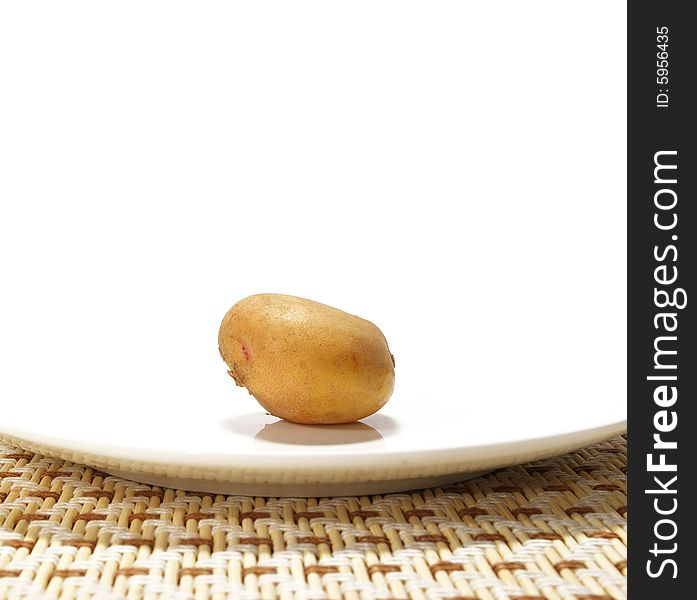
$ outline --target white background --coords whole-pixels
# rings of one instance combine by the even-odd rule
[[[623,2],[241,2],[120,2],[4,3],[0,9],[0,322],[1,402],[39,406],[50,420],[90,406],[181,419],[174,407],[205,406],[215,393],[258,410],[243,390],[232,388],[216,350],[217,327],[228,306],[250,293],[272,291],[307,296],[368,318],[383,328],[397,361],[397,389],[389,406],[393,413],[421,406],[477,417],[476,406],[498,404],[502,420],[545,419],[554,405],[571,421],[582,421],[590,398],[615,416],[625,412],[626,8]]]

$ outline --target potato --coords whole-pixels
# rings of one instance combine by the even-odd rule
[[[332,424],[356,421],[377,411],[389,400],[394,387],[394,360],[383,333],[373,323],[335,308],[310,300],[281,294],[260,294],[248,297],[235,304],[225,315],[219,330],[219,351],[229,368],[228,372],[239,386],[244,386],[270,414],[290,421],[308,424]]]

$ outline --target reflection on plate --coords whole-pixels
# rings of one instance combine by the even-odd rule
[[[255,439],[279,444],[340,445],[364,443],[370,441],[383,440],[382,435],[374,428],[367,424],[359,422],[334,425],[305,425],[280,420],[266,425],[256,433]]]
[[[309,425],[294,423],[277,418],[267,413],[257,412],[250,413],[229,417],[221,422],[222,428],[234,433],[250,437],[253,436],[256,441],[280,444],[319,446],[340,446],[370,442],[382,440],[384,436],[393,434],[396,429],[396,422],[387,415],[374,415],[363,421],[331,425]]]

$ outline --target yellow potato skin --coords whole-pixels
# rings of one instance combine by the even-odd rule
[[[233,306],[224,317],[219,330],[219,347],[220,353],[237,385],[246,387],[269,413],[289,421],[307,424],[331,424],[351,422],[365,417],[379,410],[390,399],[394,386],[394,361],[382,332],[373,323],[335,308],[311,300],[280,294],[260,294],[247,297]]]

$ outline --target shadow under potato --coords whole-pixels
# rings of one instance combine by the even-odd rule
[[[266,425],[256,433],[255,439],[284,444],[323,445],[351,444],[383,439],[382,435],[374,428],[362,422],[355,422],[343,424],[327,425],[306,425],[281,420]]]
[[[324,425],[308,425],[289,422],[265,413],[252,413],[226,419],[221,423],[224,428],[233,432],[251,436],[256,440],[281,444],[308,445],[340,445],[355,444],[381,440],[396,429],[396,425],[393,419],[385,415],[373,415],[367,418],[371,424],[360,421],[342,424]]]

